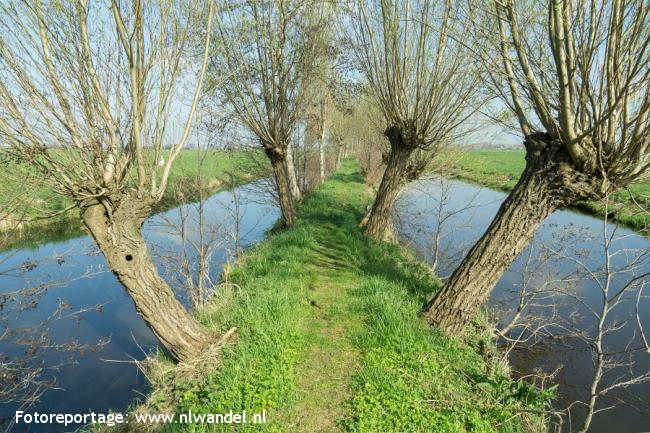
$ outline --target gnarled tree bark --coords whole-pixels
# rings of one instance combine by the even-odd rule
[[[295,166],[293,156],[293,151],[292,146],[288,142],[286,152],[286,168],[289,179],[289,183],[293,200],[296,201],[300,201],[302,198],[301,190],[300,190],[297,178]]]
[[[569,155],[561,143],[552,141],[547,134],[536,134],[526,138],[526,167],[514,189],[502,204],[497,214],[484,234],[476,243],[440,291],[432,299],[425,308],[424,317],[430,324],[438,326],[449,335],[458,335],[474,317],[480,307],[487,299],[497,282],[531,240],[539,227],[549,215],[558,209],[569,206],[580,200],[597,197],[599,189],[599,176],[585,174],[575,167]]]
[[[409,159],[417,146],[410,144],[397,127],[390,127],[384,132],[390,143],[391,150],[388,156],[387,164],[373,205],[368,216],[364,234],[378,240],[391,240],[392,230],[392,211],[399,193],[408,179],[409,165]]]
[[[106,210],[111,207],[95,201],[81,206],[83,222],[103,253],[109,268],[124,286],[134,302],[136,309],[159,340],[175,359],[184,362],[192,361],[205,350],[208,345],[220,343],[218,337],[207,330],[183,307],[168,284],[160,277],[148,251],[145,241],[140,230],[145,219],[150,213],[153,201],[140,197],[128,196],[121,199],[115,209]]]
[[[278,200],[282,216],[282,222],[285,227],[291,227],[295,222],[296,218],[296,214],[292,192],[291,181],[287,167],[285,152],[281,149],[276,147],[265,147],[265,151],[271,163],[276,183]]]

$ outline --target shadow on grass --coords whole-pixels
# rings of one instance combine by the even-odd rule
[[[329,181],[309,196],[299,210],[299,225],[307,225],[318,246],[316,252],[318,256],[317,261],[320,265],[352,271],[367,276],[379,276],[402,285],[423,304],[439,287],[439,283],[426,266],[415,260],[409,252],[400,246],[376,241],[366,237],[357,225],[368,203],[368,198],[365,192],[364,179],[355,161],[345,161],[341,170],[330,176]],[[338,198],[343,194],[348,199],[344,203]]]

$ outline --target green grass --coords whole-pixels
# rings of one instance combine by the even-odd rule
[[[202,369],[199,374],[181,374],[154,384],[151,396],[144,407],[147,412],[208,413],[247,412],[249,421],[252,414],[267,410],[267,424],[225,425],[166,425],[164,432],[400,432],[500,432],[521,431],[519,408],[538,409],[548,403],[549,395],[507,378],[505,372],[480,356],[478,348],[492,347],[492,341],[474,327],[466,342],[447,338],[427,326],[418,315],[423,302],[438,288],[438,280],[399,246],[368,240],[356,225],[370,199],[356,161],[345,160],[342,169],[330,176],[329,180],[309,196],[299,210],[299,222],[289,230],[270,234],[267,240],[247,252],[235,267],[228,270],[214,300],[198,316],[208,327],[222,333],[234,326],[238,328],[236,340],[225,348],[215,370]],[[169,367],[171,362],[159,359],[153,363]]]
[[[40,219],[41,216],[51,215],[68,207],[72,203],[68,198],[54,192],[47,182],[39,178],[30,167],[9,162],[0,163],[0,205],[19,200],[21,204],[14,219],[27,221],[20,230],[3,230],[0,237],[0,250],[19,247],[34,247],[44,242],[59,241],[83,234],[78,212],[75,208],[62,215]],[[185,150],[178,157],[173,165],[165,195],[155,208],[156,213],[178,205],[177,193],[182,193],[187,201],[197,200],[199,190],[196,180],[201,166],[204,187],[210,192],[214,192],[227,186],[226,182],[230,181],[228,173],[234,173],[233,185],[252,180],[260,173],[259,168],[254,168],[254,163],[249,152],[241,151],[212,151],[202,154],[194,150]],[[200,157],[204,157],[202,167],[199,163]]]
[[[509,192],[516,184],[519,177],[525,166],[525,154],[523,150],[474,150],[462,153],[459,157],[452,157],[446,158],[445,174],[492,188]],[[624,224],[641,231],[646,231],[650,225],[650,182],[646,181],[633,184],[626,190],[617,192],[611,196],[614,203],[610,204],[610,209],[617,209],[616,213],[610,216],[614,221]],[[603,203],[593,202],[578,203],[577,208],[589,213],[600,216],[604,214]],[[641,204],[646,212],[641,212],[639,208],[634,202]]]

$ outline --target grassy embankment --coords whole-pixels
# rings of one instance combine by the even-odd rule
[[[0,224],[0,250],[18,247],[33,247],[45,242],[62,240],[83,234],[78,212],[76,208],[63,214],[49,218],[40,217],[54,214],[68,207],[72,203],[67,198],[53,192],[46,182],[41,181],[28,167],[7,163],[0,167],[0,204],[21,201],[16,212],[20,214],[15,218],[25,221],[18,230],[14,224]],[[201,166],[202,183],[207,193],[212,193],[224,188],[250,181],[265,173],[253,160],[249,152],[241,151],[211,151],[201,154],[194,150],[185,150],[179,155],[172,168],[166,193],[156,208],[156,212],[163,211],[178,205],[178,193],[182,193],[184,200],[191,202],[198,199],[199,189],[197,183],[198,173]],[[230,172],[234,175],[231,185]],[[200,157],[203,162],[199,165]]]
[[[356,162],[349,160],[306,200],[299,211],[300,220],[292,229],[274,234],[247,253],[238,264],[227,272],[226,281],[199,317],[209,327],[219,332],[238,327],[236,341],[227,346],[217,367],[168,377],[174,365],[160,356],[154,359],[152,370],[167,373],[154,380],[151,398],[137,411],[187,413],[223,413],[247,411],[249,423],[253,414],[267,410],[267,424],[227,425],[166,425],[164,432],[253,431],[280,432],[502,432],[521,431],[523,409],[541,408],[548,396],[510,378],[484,354],[493,352],[492,343],[485,330],[473,329],[465,342],[448,338],[428,327],[418,315],[423,303],[439,285],[426,267],[415,261],[399,246],[374,242],[363,236],[356,224],[370,200]]]
[[[452,157],[444,160],[449,162],[445,167],[445,175],[465,180],[499,190],[510,191],[516,184],[519,177],[525,166],[525,155],[523,150],[475,150],[462,153],[458,158]],[[650,182],[646,181],[631,185],[627,190],[617,192],[611,196],[610,210],[617,209],[610,216],[612,220],[624,224],[641,231],[647,231],[650,226]],[[581,210],[599,216],[604,215],[604,207],[602,203],[596,202],[584,202],[575,206]],[[646,211],[642,212],[635,202],[642,206]]]

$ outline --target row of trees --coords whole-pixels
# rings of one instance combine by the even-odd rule
[[[356,1],[352,21],[355,60],[386,123],[385,135],[390,144],[386,167],[364,233],[378,239],[390,238],[390,214],[396,197],[406,181],[416,178],[445,146],[471,131],[468,119],[488,104],[505,114],[508,126],[516,124],[526,150],[526,169],[487,230],[424,310],[425,320],[453,335],[461,333],[483,304],[502,275],[531,240],[539,226],[554,211],[587,199],[600,200],[636,181],[648,176],[650,136],[650,6],[642,2],[606,1],[577,2],[566,0],[519,2],[508,0],[488,2]]]
[[[169,352],[179,361],[190,361],[209,345],[221,345],[225,338],[207,332],[178,302],[172,290],[158,274],[139,229],[164,193],[172,165],[190,137],[198,104],[213,104],[258,143],[272,166],[283,223],[290,227],[296,220],[295,203],[302,198],[292,149],[301,130],[320,144],[320,181],[323,177],[326,124],[330,141],[360,140],[345,123],[361,109],[379,115],[389,145],[377,197],[365,220],[365,234],[378,239],[390,238],[390,214],[402,186],[422,173],[441,148],[460,139],[470,129],[468,120],[490,101],[517,121],[526,149],[526,170],[488,229],[424,311],[425,319],[452,334],[460,333],[546,217],[555,210],[587,198],[599,198],[646,176],[649,166],[649,84],[650,6],[643,2],[616,0],[582,2],[572,0],[468,2],[409,0],[360,0],[350,3],[287,0],[238,2],[111,0],[109,7],[85,0],[47,2],[29,0],[5,2],[0,6],[0,136],[19,160],[37,169],[57,191],[71,199],[114,273],[132,296],[137,309]],[[366,90],[349,92],[341,83],[346,80]],[[349,48],[349,63],[339,46]]]
[[[331,46],[334,29],[325,26],[339,11],[326,2],[254,1],[234,3],[194,0],[178,1],[111,0],[108,4],[86,1],[4,1],[0,7],[0,141],[14,160],[37,171],[53,190],[71,200],[85,226],[106,258],[107,265],[131,295],[137,310],[170,354],[179,361],[190,361],[211,345],[219,346],[227,338],[208,332],[178,301],[171,287],[159,276],[140,229],[165,192],[174,161],[187,144],[196,125],[195,113],[200,106],[218,105],[228,118],[249,133],[264,151],[272,167],[284,224],[289,227],[296,220],[295,201],[302,199],[293,159],[292,142],[299,134],[298,121],[302,122],[303,136],[311,135],[319,142],[319,179],[324,179],[326,114],[339,115],[347,103],[334,96],[336,51]],[[308,94],[319,95],[319,111],[312,110],[304,97]],[[342,156],[342,138],[333,131],[330,136]]]

